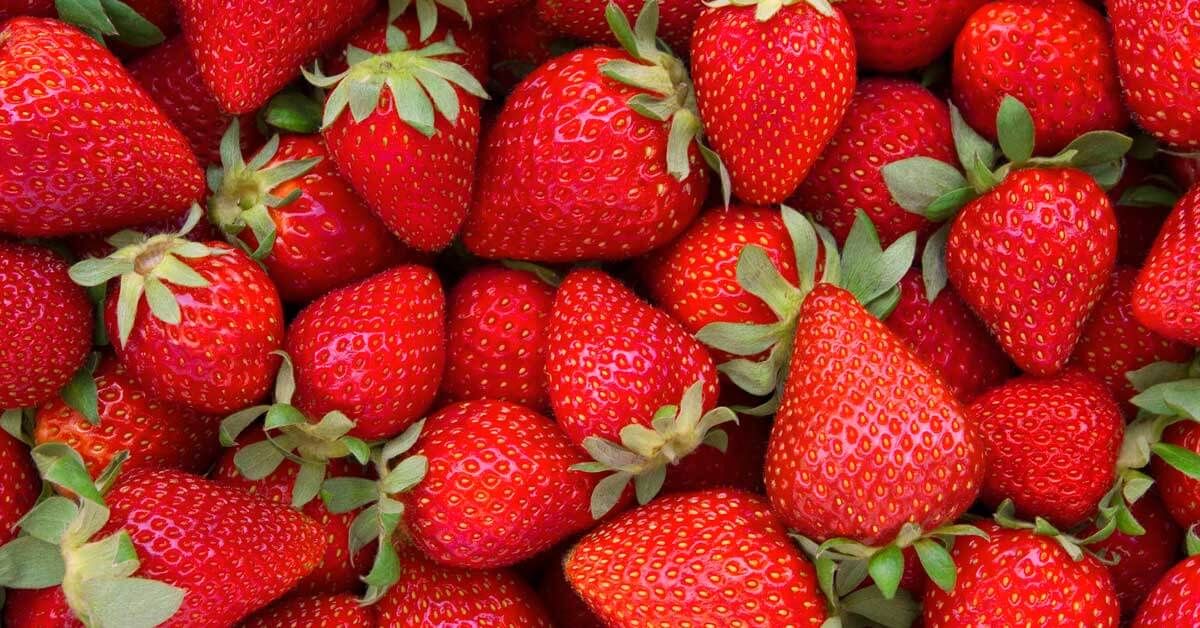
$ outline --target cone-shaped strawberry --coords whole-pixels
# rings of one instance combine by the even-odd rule
[[[1200,344],[1200,256],[1200,201],[1200,185],[1194,187],[1178,201],[1159,233],[1138,278],[1133,295],[1133,314],[1142,324],[1161,335],[1193,345]]]

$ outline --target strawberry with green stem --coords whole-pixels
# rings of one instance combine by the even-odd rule
[[[1179,626],[1196,625],[1200,620],[1200,547],[1200,538],[1197,537],[1196,530],[1192,529],[1188,533],[1185,546],[1188,557],[1178,563],[1168,571],[1154,587],[1140,607],[1132,624],[1133,628],[1156,628],[1166,626]]]
[[[1175,523],[1161,500],[1154,491],[1150,491],[1131,505],[1131,513],[1143,530],[1143,534],[1130,534],[1117,530],[1109,537],[1089,545],[1092,551],[1116,561],[1108,565],[1120,603],[1123,617],[1131,618],[1158,581],[1178,560],[1185,531]],[[1089,534],[1095,531],[1094,526],[1083,533]]]

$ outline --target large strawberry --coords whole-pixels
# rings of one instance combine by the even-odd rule
[[[71,268],[71,277],[83,286],[99,286],[113,279],[105,305],[105,325],[121,362],[140,389],[153,391],[155,396],[208,414],[221,414],[239,409],[259,400],[267,390],[279,360],[271,353],[279,349],[283,340],[283,312],[277,291],[263,270],[249,256],[221,242],[197,243],[183,237],[200,218],[197,207],[181,231],[149,237],[125,230],[108,239],[118,250],[107,258],[83,260]]]
[[[1192,555],[1171,568],[1154,587],[1138,611],[1135,619],[1132,624],[1133,628],[1162,628],[1174,626],[1194,626],[1200,623],[1200,554],[1193,546]]]
[[[361,605],[352,595],[341,593],[332,595],[316,596],[290,596],[262,610],[247,618],[240,624],[241,628],[377,628],[376,612],[374,607]]]
[[[605,9],[608,3],[601,0],[535,0],[538,19],[553,27],[559,34],[586,41],[612,44],[618,43],[606,21]],[[697,17],[704,8],[704,3],[696,0],[661,0],[659,4],[660,19],[659,36],[674,50],[682,52],[687,50]],[[644,0],[614,0],[614,4],[623,12],[630,14],[638,13],[644,5]]]
[[[901,3],[888,0],[844,0],[838,4],[853,31],[859,65],[864,68],[884,72],[904,72],[927,66],[948,49],[968,18],[985,0],[913,0]]]
[[[1133,315],[1147,328],[1165,337],[1195,345],[1200,344],[1200,257],[1200,192],[1200,185],[1194,187],[1178,201],[1159,233],[1142,269],[1133,292]]]
[[[606,13],[625,50],[597,46],[562,55],[537,69],[511,92],[482,146],[475,195],[462,239],[471,253],[489,258],[513,258],[549,262],[631,258],[668,242],[691,222],[707,195],[709,178],[702,164],[701,130],[686,66],[678,58],[656,48],[657,4],[649,1],[633,29],[615,4]]]
[[[332,88],[327,99],[322,125],[328,151],[339,170],[388,227],[409,245],[422,251],[437,251],[450,244],[466,215],[470,200],[479,131],[479,97],[487,97],[479,81],[461,66],[442,57],[461,53],[450,34],[424,45],[410,40],[402,31],[389,25],[384,29],[368,26],[370,36],[347,48],[348,70],[331,78],[318,72],[305,74],[317,86]]]
[[[713,147],[729,170],[734,195],[747,202],[760,205],[775,204],[789,197],[806,176],[836,130],[851,100],[856,82],[854,39],[843,13],[822,0],[794,0],[787,2],[723,0],[709,4],[697,21],[690,46],[697,105]]]
[[[0,90],[6,95],[0,117],[0,231],[25,237],[66,235],[99,230],[108,231],[171,217],[199,198],[204,178],[185,139],[110,53],[81,31],[51,19],[19,18],[0,25]]]
[[[1090,545],[1089,549],[1111,560],[1115,559],[1117,563],[1108,565],[1120,603],[1123,617],[1132,617],[1142,602],[1162,576],[1177,562],[1184,533],[1173,521],[1162,502],[1155,493],[1151,492],[1140,497],[1129,510],[1141,527],[1140,534],[1131,534],[1116,530],[1110,537]]]
[[[827,614],[814,570],[787,536],[784,523],[775,516],[761,497],[736,491],[713,490],[667,496],[625,514],[587,535],[565,556],[566,579],[608,626],[635,626],[643,618],[666,612],[677,625],[821,626]]]
[[[1078,135],[1095,130],[1123,130],[1129,120],[1122,101],[1108,25],[1098,10],[1083,0],[1002,0],[984,5],[965,24],[955,43],[953,65],[953,97],[967,122],[990,139],[996,140],[996,115],[1005,96],[1017,97],[1032,113],[1037,140],[1035,154],[1055,154]]]

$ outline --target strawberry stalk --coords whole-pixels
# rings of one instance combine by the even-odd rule
[[[399,17],[404,14],[415,4],[419,27],[419,37],[421,41],[428,39],[438,24],[438,6],[443,7],[458,15],[471,28],[473,24],[469,8],[464,0],[388,0],[388,24],[392,23]]]

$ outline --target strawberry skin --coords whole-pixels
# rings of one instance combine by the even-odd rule
[[[421,266],[407,265],[396,267],[352,285],[327,294],[310,304],[294,319],[287,333],[286,350],[294,362],[296,375],[295,406],[311,417],[321,417],[333,410],[341,411],[358,425],[349,434],[370,440],[395,436],[428,411],[439,387],[445,361],[444,298],[440,281],[434,271]]]
[[[1107,196],[1089,175],[1074,169],[1029,169],[1013,171],[989,193],[969,203],[957,217],[948,236],[946,259],[950,280],[965,301],[980,317],[1020,369],[1038,376],[1057,373],[1068,360],[1089,314],[1107,286],[1115,262],[1117,239],[1115,219]]]
[[[956,163],[955,151],[950,129],[950,115],[947,105],[917,83],[901,79],[873,78],[859,84],[839,128],[790,201],[793,206],[812,210],[812,216],[843,244],[855,220],[857,210],[863,209],[876,227],[881,244],[885,247],[912,230],[926,236],[935,229],[935,224],[916,214],[906,211],[894,201],[883,178],[882,168],[890,163],[917,156],[927,157],[950,163]]]
[[[442,564],[474,568],[506,567],[531,557],[564,539],[595,525],[589,510],[590,496],[600,476],[570,469],[571,465],[591,460],[566,438],[553,421],[519,405],[498,401],[469,401],[448,406],[429,417],[413,453],[428,458],[426,477],[405,496],[404,519],[413,542],[424,554]]]
[[[1083,0],[1002,0],[984,5],[970,17],[955,42],[952,72],[953,98],[969,125],[994,142],[996,138],[996,114],[1005,95],[1013,96],[1026,105],[1034,120],[1036,154],[1054,154],[1084,132],[1099,130],[1121,131],[1130,123],[1122,101],[1108,24],[1097,10]]]
[[[775,510],[790,527],[817,541],[843,536],[867,545],[890,542],[905,523],[914,522],[925,532],[954,520],[970,506],[978,493],[984,471],[984,449],[961,407],[941,379],[904,344],[843,289],[822,282],[807,296],[798,319],[790,371],[769,443],[765,473],[767,493]]]
[[[958,570],[957,584],[949,593],[936,586],[927,587],[924,596],[924,625],[928,628],[948,628],[966,626],[1061,626],[1114,627],[1119,626],[1120,613],[1111,578],[1103,564],[1087,554],[1076,562],[1051,538],[1037,535],[1028,530],[1010,530],[986,522],[980,526],[991,538],[987,539],[971,536],[956,540],[951,553]]]
[[[823,16],[805,1],[785,6],[765,22],[756,21],[754,6],[707,7],[697,20],[690,47],[697,102],[708,138],[730,172],[734,196],[756,205],[775,205],[790,196],[805,177],[836,130],[852,98],[856,80],[854,38],[844,16],[835,7],[833,16]]]
[[[83,364],[92,344],[93,310],[85,291],[73,283],[67,273],[68,266],[62,258],[48,249],[24,244],[0,242],[0,331],[0,400],[0,409],[14,409],[38,405],[53,398]]]
[[[594,0],[536,0],[538,19],[553,27],[559,34],[586,41],[613,44],[616,40],[605,19],[606,2]],[[660,20],[658,34],[674,51],[686,51],[697,18],[705,4],[696,0],[664,0],[659,3]],[[641,10],[644,3],[640,0],[614,0],[615,4],[627,15],[635,15]]]
[[[0,111],[0,231],[23,237],[48,237],[117,229],[171,217],[200,197],[204,179],[186,140],[108,51],[81,31],[52,19],[16,18],[0,26],[0,91],[5,92],[5,106]]]
[[[1108,566],[1121,607],[1123,617],[1132,617],[1143,601],[1163,575],[1177,562],[1185,533],[1174,522],[1160,499],[1152,490],[1138,499],[1130,508],[1131,514],[1145,530],[1145,535],[1132,535],[1116,530],[1110,537],[1091,546],[1092,551],[1105,552],[1120,559],[1117,563]],[[1094,527],[1089,529],[1089,534],[1094,531]]]
[[[294,628],[298,627],[311,628],[377,628],[374,606],[361,606],[353,595],[343,593],[334,595],[309,597],[291,596],[256,613],[241,623],[240,628]]]
[[[512,258],[546,262],[623,259],[639,255],[670,241],[693,220],[708,192],[708,176],[695,143],[688,147],[689,175],[678,181],[666,170],[666,156],[669,124],[640,116],[625,103],[634,95],[645,92],[601,75],[600,68],[607,62],[632,58],[616,48],[595,47],[563,55],[538,68],[511,92],[482,146],[474,200],[463,233],[463,241],[471,252],[485,258]]]
[[[1155,479],[1158,491],[1174,520],[1183,528],[1188,529],[1200,522],[1200,481],[1189,477],[1157,456],[1152,461],[1152,474]],[[1163,435],[1163,442],[1200,454],[1200,424],[1190,421],[1183,421],[1168,428]]]
[[[1200,249],[1200,186],[1196,186],[1180,199],[1160,231],[1137,280],[1133,295],[1133,314],[1143,325],[1163,336],[1193,345],[1200,344]]]
[[[890,0],[847,0],[836,5],[842,10],[854,34],[859,66],[881,72],[904,72],[920,68],[930,64],[949,48],[969,16],[987,0],[907,0],[901,3]]]
[[[565,574],[571,585],[608,626],[633,626],[667,612],[674,625],[775,626],[820,626],[827,616],[813,569],[787,536],[785,527],[761,497],[738,491],[711,490],[663,497],[612,520],[583,538],[565,557]]]
[[[1200,624],[1200,556],[1192,556],[1175,565],[1156,585],[1140,608],[1132,626],[1136,628],[1154,628],[1178,626],[1194,626]]]
[[[0,484],[0,543],[9,543],[16,535],[15,526],[25,515],[38,499],[41,490],[37,471],[30,457],[27,445],[3,431],[0,435],[0,477],[5,478]],[[14,626],[23,624],[9,623]]]
[[[547,332],[555,289],[530,272],[491,266],[471,270],[450,292],[448,300],[446,367],[441,386],[441,396],[447,401],[486,399],[511,401],[541,411],[549,408],[545,371]]]

